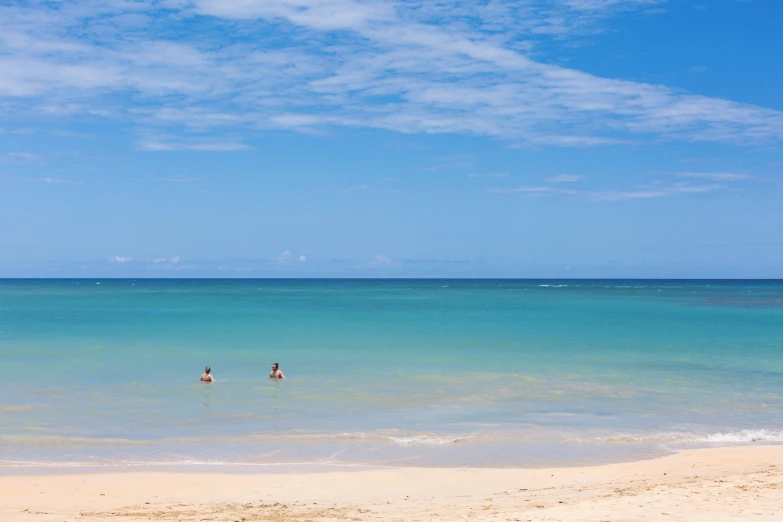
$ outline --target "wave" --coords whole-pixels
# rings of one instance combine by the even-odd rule
[[[594,443],[601,444],[624,443],[654,443],[677,442],[685,442],[698,441],[698,435],[692,433],[672,432],[663,432],[661,433],[639,434],[616,434],[604,436],[588,438],[576,437],[567,439],[567,442],[576,443]]]
[[[533,430],[529,431],[503,431],[479,432],[462,435],[447,435],[423,434],[408,436],[399,436],[371,434],[366,438],[385,440],[399,444],[428,445],[442,445],[466,443],[523,443],[527,442],[574,443],[594,442],[601,443],[645,443],[649,444],[664,443],[708,443],[735,444],[765,442],[783,443],[783,430],[752,429],[712,433],[686,432],[667,432],[636,434],[617,434],[589,439],[568,437],[563,434],[537,432]]]
[[[432,435],[420,436],[404,437],[388,437],[390,441],[400,444],[407,445],[413,444],[414,445],[444,445],[466,442],[472,437],[440,437]]]
[[[137,440],[130,439],[27,435],[0,435],[0,444],[10,452],[62,451],[94,449],[98,454],[109,455],[135,450],[147,452],[177,448],[188,454],[205,447],[226,447],[245,448],[258,456],[258,450],[277,451],[290,445],[299,445],[303,448],[315,445],[335,445],[339,448],[377,446],[419,448],[469,445],[473,446],[518,445],[522,451],[526,444],[562,445],[568,444],[627,445],[672,445],[707,446],[717,444],[783,443],[783,430],[771,429],[744,429],[733,431],[702,432],[696,431],[673,431],[609,434],[597,436],[578,435],[557,430],[532,428],[517,430],[512,429],[472,430],[460,433],[417,432],[391,429],[366,432],[340,432],[334,433],[295,431],[190,437],[171,437]]]
[[[753,430],[743,430],[735,432],[719,433],[706,436],[702,441],[713,443],[742,443],[765,442],[783,442],[783,430],[751,429]]]
[[[288,442],[297,443],[349,442],[354,441],[398,444],[403,445],[445,445],[467,442],[477,434],[456,435],[452,434],[440,435],[428,432],[409,432],[398,430],[385,430],[372,432],[348,432],[330,433],[293,431],[283,432],[257,433],[245,435],[232,435],[196,437],[166,437],[158,439],[146,439],[140,440],[117,438],[78,437],[39,435],[0,435],[0,443],[9,446],[35,446],[45,448],[54,448],[68,447],[73,448],[118,446],[148,446],[174,444],[201,443],[220,444]]]
[[[356,440],[370,442],[383,442],[404,445],[447,445],[468,442],[475,435],[439,435],[427,432],[411,433],[392,431],[380,431],[378,432],[347,432],[332,434],[313,433],[309,434],[290,434],[282,438],[289,440],[310,441],[318,442],[325,441],[349,441]]]
[[[745,429],[736,431],[709,433],[685,432],[667,432],[643,434],[618,434],[587,439],[583,438],[575,438],[567,439],[568,442],[581,443],[697,443],[724,444],[743,444],[761,442],[783,443],[783,430],[753,429]]]
[[[94,469],[129,468],[185,468],[198,466],[219,469],[308,468],[314,470],[344,467],[369,468],[393,468],[443,459],[446,463],[462,462],[470,467],[480,465],[482,452],[489,451],[485,465],[497,465],[492,456],[500,446],[520,459],[514,465],[527,466],[534,456],[557,461],[557,454],[582,455],[571,459],[572,464],[582,462],[591,455],[602,455],[606,463],[626,459],[628,455],[638,458],[674,453],[684,449],[783,443],[783,429],[746,429],[709,432],[676,431],[617,433],[591,437],[569,437],[566,433],[550,430],[479,430],[461,434],[443,434],[389,430],[370,432],[253,434],[244,436],[177,438],[145,440],[33,437],[12,437],[17,441],[26,440],[20,452],[10,449],[0,461],[0,469],[68,468]],[[71,443],[71,448],[57,447],[56,457],[49,459],[51,447]],[[0,437],[0,444],[10,442],[10,436]],[[448,449],[444,453],[434,448]],[[129,442],[135,446],[122,447]]]
[[[16,445],[36,445],[40,447],[58,447],[62,446],[73,447],[137,445],[153,444],[155,440],[140,440],[116,438],[85,437],[49,435],[0,435],[0,444],[9,446]]]
[[[172,467],[203,466],[226,467],[286,467],[309,466],[328,466],[350,468],[368,468],[389,467],[379,463],[361,463],[339,462],[327,458],[320,460],[285,462],[243,462],[212,460],[197,460],[193,459],[173,460],[140,460],[136,461],[123,459],[98,461],[44,461],[0,460],[0,468],[117,468]]]

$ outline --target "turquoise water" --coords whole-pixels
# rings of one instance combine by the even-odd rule
[[[229,466],[407,465],[527,466],[607,462],[659,455],[682,448],[722,444],[783,442],[783,281],[455,280],[0,280],[0,349],[3,377],[0,405],[0,466],[4,469],[47,466]],[[288,378],[280,383],[266,377],[272,362],[278,362]],[[218,383],[202,384],[198,378],[208,363]]]

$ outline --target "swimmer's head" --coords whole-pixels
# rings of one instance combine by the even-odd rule
[[[210,366],[206,366],[205,369],[205,373],[208,374],[211,372],[211,368]]]
[[[277,363],[273,363],[272,368],[274,371],[278,370],[279,364]]]

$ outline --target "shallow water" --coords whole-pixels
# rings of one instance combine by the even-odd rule
[[[783,281],[303,280],[0,280],[0,346],[5,371],[0,406],[0,464],[4,468],[36,466],[268,465],[426,465],[521,466],[584,464],[657,456],[681,448],[721,444],[783,441]],[[288,379],[277,383],[266,378],[271,363],[279,361]],[[197,380],[208,363],[219,382],[207,386]]]

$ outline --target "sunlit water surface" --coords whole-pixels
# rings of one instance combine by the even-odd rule
[[[307,280],[0,280],[0,351],[4,377],[0,397],[0,469],[90,466],[214,466],[219,469],[287,466],[527,466],[586,464],[652,457],[685,448],[744,443],[783,442],[783,281]],[[266,378],[272,362],[279,362],[288,379],[280,383]],[[207,363],[219,382],[206,386],[198,380]]]

